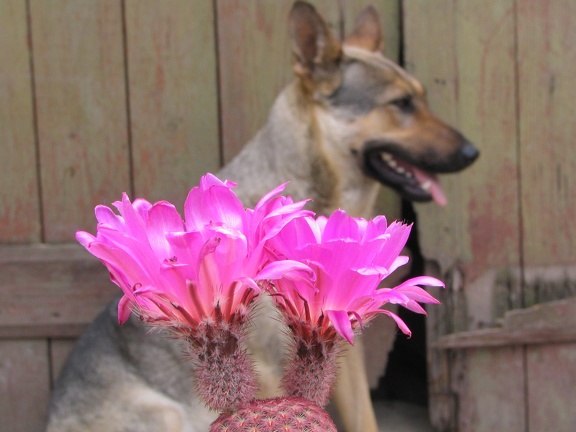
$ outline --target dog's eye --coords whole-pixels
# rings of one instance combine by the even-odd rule
[[[414,111],[415,107],[412,100],[411,96],[407,96],[402,98],[396,99],[390,102],[393,105],[400,109],[401,111],[406,112],[410,112]]]

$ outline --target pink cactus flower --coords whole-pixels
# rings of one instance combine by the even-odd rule
[[[120,214],[105,206],[96,206],[97,236],[79,230],[76,238],[91,253],[100,259],[109,270],[111,279],[124,293],[118,307],[119,321],[124,323],[135,310],[144,321],[169,330],[185,340],[194,363],[199,394],[210,408],[233,413],[241,407],[252,407],[257,388],[253,366],[245,349],[245,331],[252,305],[263,287],[272,295],[293,335],[295,357],[288,364],[283,383],[290,397],[304,398],[321,407],[326,404],[336,375],[336,359],[343,340],[353,343],[354,334],[376,315],[387,314],[395,320],[403,332],[409,335],[411,331],[397,315],[381,308],[385,303],[396,303],[418,313],[426,313],[419,303],[438,303],[435,299],[418,285],[443,286],[442,281],[429,277],[413,278],[392,289],[377,287],[384,278],[408,260],[400,254],[408,238],[410,227],[400,223],[387,224],[385,217],[368,220],[350,217],[344,211],[336,211],[329,217],[314,218],[312,213],[303,209],[306,201],[296,202],[280,195],[285,185],[278,186],[263,197],[253,209],[245,209],[232,190],[235,184],[208,174],[189,193],[184,206],[184,221],[172,204],[162,201],[152,204],[142,198],[131,202],[126,194],[114,205]],[[285,399],[269,402],[280,409]]]
[[[354,333],[378,314],[385,314],[393,318],[404,333],[410,335],[410,330],[396,314],[381,308],[387,303],[399,304],[417,313],[426,313],[419,303],[439,303],[436,299],[418,286],[445,286],[439,279],[424,276],[411,279],[394,288],[377,288],[383,279],[409,260],[400,254],[408,238],[411,227],[395,221],[389,225],[383,215],[369,221],[351,217],[341,210],[337,210],[329,217],[306,217],[291,220],[271,242],[271,246],[279,259],[284,258],[301,262],[311,268],[316,276],[316,280],[307,279],[300,273],[287,274],[270,284],[269,290],[293,334],[295,341],[295,359],[288,367],[283,384],[290,395],[308,398],[322,407],[327,401],[336,371],[336,357],[338,353],[340,336],[353,343]],[[263,278],[275,279],[277,275],[270,275],[282,261],[277,261],[264,270]],[[310,377],[324,376],[321,380],[315,380]]]
[[[76,234],[77,240],[104,263],[110,273],[111,280],[121,288],[124,294],[119,304],[118,312],[121,323],[127,320],[132,310],[136,311],[144,321],[167,329],[188,341],[191,356],[197,363],[197,377],[198,386],[209,406],[219,410],[252,399],[257,389],[251,363],[244,353],[244,326],[248,319],[251,305],[260,292],[258,281],[262,279],[259,275],[270,259],[265,246],[268,240],[293,218],[312,214],[302,209],[306,201],[295,203],[291,199],[278,195],[284,190],[284,184],[266,194],[253,209],[245,209],[233,191],[234,182],[222,181],[208,173],[189,194],[184,205],[185,222],[173,205],[164,201],[152,204],[142,198],[132,202],[125,193],[121,202],[114,203],[119,215],[106,206],[97,206],[95,211],[98,224],[96,236],[81,231]],[[274,267],[273,272],[311,272],[307,267],[297,262],[286,261]],[[218,375],[218,368],[235,369],[238,373],[231,371],[237,382],[214,383],[213,377]],[[204,392],[209,388],[222,390],[218,394]]]
[[[398,267],[407,263],[408,257],[400,255],[412,227],[396,221],[388,225],[385,216],[379,216],[371,220],[351,217],[341,210],[337,210],[329,217],[308,217],[291,220],[272,241],[272,245],[278,256],[301,262],[314,270],[316,281],[286,277],[271,285],[271,292],[287,320],[302,320],[317,326],[322,331],[328,331],[332,328],[352,344],[355,331],[379,314],[385,314],[393,318],[404,333],[410,336],[412,332],[396,314],[380,308],[387,303],[399,304],[417,313],[425,314],[425,310],[417,303],[440,303],[418,285],[444,287],[443,282],[435,278],[424,276],[412,278],[394,288],[378,288],[379,284]],[[266,277],[283,261],[278,261],[266,269],[262,277]]]
[[[184,205],[185,222],[173,205],[165,201],[152,204],[141,198],[132,203],[124,193],[121,202],[113,203],[121,215],[117,215],[108,207],[100,205],[95,210],[98,226],[97,237],[80,230],[75,237],[91,253],[101,259],[110,272],[111,280],[122,289],[124,295],[119,305],[119,322],[124,322],[135,307],[146,321],[175,327],[196,326],[205,319],[221,314],[228,320],[236,313],[246,314],[249,306],[260,291],[257,282],[260,272],[268,260],[264,245],[291,218],[311,214],[301,209],[306,202],[294,203],[291,199],[279,195],[284,188],[283,184],[264,196],[254,209],[245,209],[232,190],[235,184],[229,181],[222,182],[209,173],[200,180],[200,185],[191,190]],[[290,270],[295,263],[288,262],[284,270]]]

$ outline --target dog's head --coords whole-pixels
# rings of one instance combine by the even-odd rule
[[[294,69],[304,92],[314,105],[321,129],[336,152],[351,155],[363,172],[368,176],[397,190],[404,198],[414,201],[435,201],[443,206],[446,200],[435,174],[460,171],[474,162],[480,152],[462,134],[439,119],[428,109],[424,87],[402,68],[381,54],[382,45],[381,30],[376,11],[370,7],[360,14],[353,32],[342,44],[333,37],[327,25],[311,5],[300,1],[295,3],[290,16],[290,29],[295,60]]]

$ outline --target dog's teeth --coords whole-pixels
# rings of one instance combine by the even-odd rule
[[[422,184],[421,183],[421,188],[426,191],[429,191],[432,185],[430,180],[429,180]]]
[[[387,153],[382,153],[381,156],[384,161],[392,161],[393,159],[392,155],[391,155]]]
[[[401,168],[400,166],[396,168],[396,171],[401,174],[405,174],[406,172],[406,171],[402,166]]]

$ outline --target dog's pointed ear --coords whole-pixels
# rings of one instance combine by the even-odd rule
[[[361,12],[357,18],[354,30],[350,36],[345,40],[345,44],[362,48],[371,51],[383,50],[383,45],[382,31],[378,13],[374,7],[369,6]]]
[[[294,71],[300,77],[309,79],[316,84],[322,81],[331,81],[334,76],[338,74],[338,68],[342,55],[341,45],[333,36],[325,22],[312,5],[302,1],[296,1],[289,16],[289,31],[293,46],[293,53],[295,58]]]

